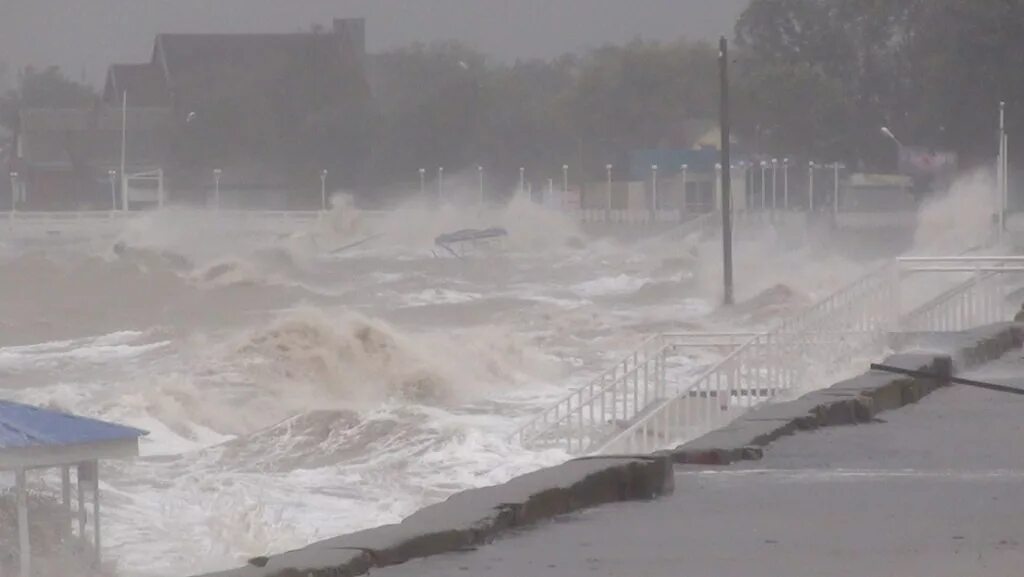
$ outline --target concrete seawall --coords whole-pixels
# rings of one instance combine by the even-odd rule
[[[937,379],[920,379],[869,370],[862,375],[837,383],[829,388],[810,393],[794,401],[767,405],[753,410],[724,427],[662,454],[679,464],[724,465],[739,461],[760,459],[766,446],[783,436],[803,430],[870,422],[877,414],[914,403],[939,388],[948,385],[948,381]],[[1009,350],[1024,344],[1024,324],[1005,323],[957,333],[901,335],[893,340],[900,349],[916,351],[896,354],[885,359],[883,364],[947,377],[980,364],[997,359]]]
[[[571,512],[608,503],[652,499],[672,493],[674,486],[673,463],[716,465],[761,458],[764,447],[783,436],[804,430],[872,421],[878,413],[914,403],[949,382],[941,379],[917,379],[872,371],[787,403],[772,404],[753,410],[726,427],[671,450],[643,456],[597,457],[579,459],[513,479],[502,485],[466,491],[411,515],[399,524],[388,525],[326,540],[283,554],[253,559],[247,567],[207,575],[206,577],[345,577],[365,574],[372,569],[404,563],[409,560],[468,549],[490,542],[505,532]],[[1007,323],[954,334],[909,336],[900,340],[900,347],[917,351],[892,355],[884,363],[908,369],[927,371],[947,377],[959,371],[997,358],[1024,342],[1024,325]]]
[[[460,492],[441,503],[424,508],[401,522],[318,542],[301,549],[265,558],[254,559],[244,568],[211,574],[207,577],[344,577],[364,574],[373,568],[399,564],[411,559],[466,549],[489,542],[505,531],[582,509],[606,503],[651,499],[671,493],[674,479],[671,461],[664,456],[582,458],[516,478],[502,485]]]

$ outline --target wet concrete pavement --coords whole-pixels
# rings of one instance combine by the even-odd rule
[[[935,392],[917,404],[882,415],[878,423],[818,430],[784,438],[767,449],[764,461],[717,469],[677,468],[675,495],[658,501],[607,506],[560,519],[469,552],[444,555],[371,572],[376,577],[480,576],[485,577],[665,577],[916,576],[943,577],[1020,575],[1024,566],[1024,397],[958,386]],[[1024,362],[1021,351],[1013,351],[1000,360],[968,373],[968,377],[1024,388]]]

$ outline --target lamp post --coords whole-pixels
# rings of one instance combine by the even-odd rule
[[[1008,137],[1005,120],[1006,106],[1005,101],[999,101],[999,140],[996,176],[997,180],[995,206],[997,213],[995,223],[998,227],[997,234],[1001,238],[1006,229],[1006,219],[1008,208],[1008,167]]]
[[[478,166],[478,184],[479,202],[482,208],[485,204],[484,176],[484,169],[482,166]]]
[[[834,215],[838,215],[839,209],[839,201],[840,189],[839,185],[840,179],[840,169],[844,167],[839,162],[833,163],[834,179],[833,211]]]
[[[658,198],[657,179],[658,165],[651,165],[652,177],[652,220],[655,224],[658,219]]]
[[[688,164],[684,164],[680,167],[682,178],[682,200],[683,208],[685,211],[688,207]]]
[[[788,171],[789,161],[788,157],[783,159],[784,193],[784,210],[789,211],[789,192]]]
[[[774,157],[771,161],[772,169],[773,184],[772,189],[772,211],[774,212],[777,207],[777,177],[778,159]]]
[[[122,182],[122,209],[128,211],[128,192],[126,167],[127,121],[127,90],[123,91],[122,107],[121,148],[120,171]]]
[[[215,209],[218,210],[221,208],[220,195],[220,182],[222,171],[219,167],[213,171],[215,184]]]
[[[606,220],[610,222],[611,218],[612,202],[612,176],[613,164],[606,164],[607,183],[606,192]]]
[[[118,206],[117,199],[116,183],[117,171],[112,169],[108,170],[108,176],[110,181],[112,200],[112,210],[116,211]]]
[[[444,197],[444,170],[443,166],[438,166],[438,201],[439,205],[443,203]]]
[[[425,180],[426,168],[421,168],[418,170],[420,182],[420,199],[425,198]]]
[[[16,211],[17,196],[18,186],[18,180],[19,174],[15,171],[10,172],[11,188],[11,207],[10,212],[13,213]]]
[[[541,204],[545,204],[550,207],[554,201],[554,179],[548,178],[548,187],[547,202]]]
[[[525,168],[520,166],[519,171],[519,194],[521,195],[525,194]]]
[[[808,199],[809,205],[808,212],[813,214],[814,208],[814,171],[816,167],[815,163],[810,160],[809,165],[809,178]]]
[[[743,193],[742,197],[745,201],[745,203],[749,203],[750,189],[751,184],[749,180],[749,174],[746,162],[744,161],[739,161],[734,167],[734,168],[738,167],[743,175]]]
[[[328,174],[328,170],[325,169],[320,172],[321,184],[321,211],[325,213],[327,209],[326,192],[326,182]]]
[[[728,70],[729,61],[728,46],[728,41],[723,35],[720,39],[719,59],[720,77],[720,118],[719,122],[721,141],[720,149],[721,153],[721,159],[720,164],[725,168],[720,179],[722,191],[722,221],[724,306],[730,306],[734,305],[734,292],[732,234],[731,131],[731,123],[729,89],[730,85]]]
[[[568,173],[569,167],[566,163],[562,165],[563,181],[563,193],[568,193],[569,184],[568,181]]]
[[[761,206],[762,212],[766,210],[766,176],[767,164],[764,160],[760,162],[761,174]]]

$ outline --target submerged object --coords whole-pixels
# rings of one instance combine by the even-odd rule
[[[460,242],[488,240],[496,238],[507,237],[509,233],[503,228],[495,227],[481,230],[475,229],[464,229],[451,233],[439,235],[435,240],[435,244],[439,246],[444,246]]]
[[[439,246],[455,256],[461,257],[460,250],[464,253],[464,247],[474,247],[493,243],[508,236],[507,230],[500,227],[493,227],[486,229],[464,229],[449,233],[440,235],[435,238],[435,245]]]

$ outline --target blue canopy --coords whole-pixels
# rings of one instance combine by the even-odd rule
[[[0,449],[19,449],[41,447],[62,447],[137,439],[147,434],[146,431],[93,419],[8,401],[0,401]]]

